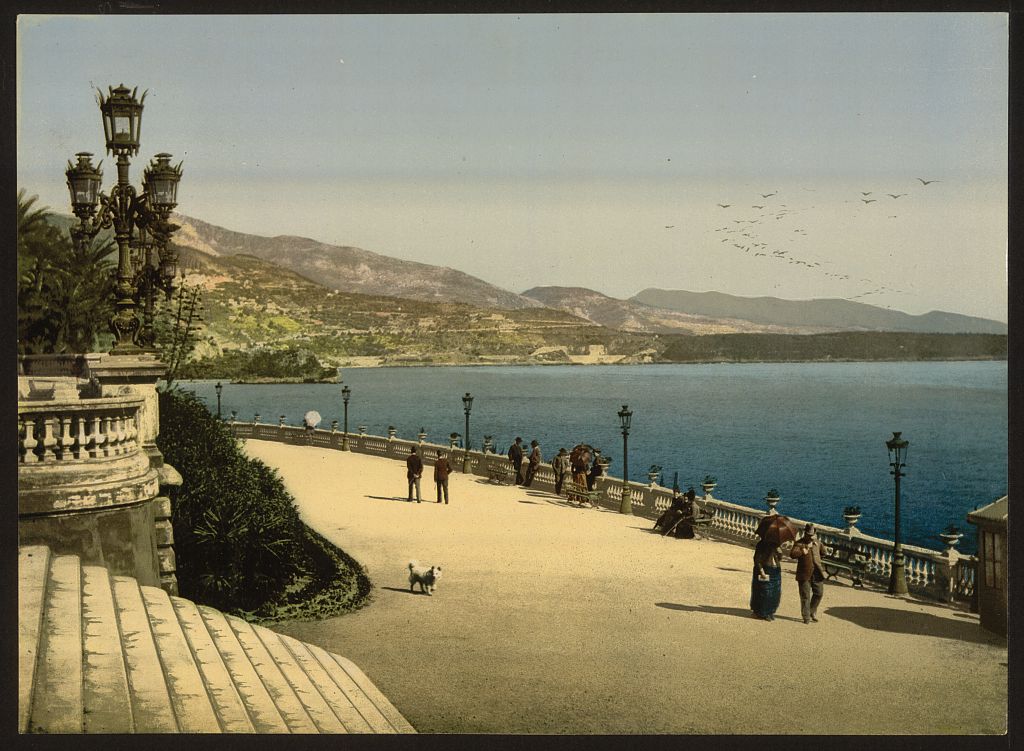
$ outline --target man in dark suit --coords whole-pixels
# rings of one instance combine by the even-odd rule
[[[524,455],[521,437],[516,437],[514,442],[510,447],[508,451],[508,456],[513,466],[516,486],[522,483],[521,472]]]
[[[421,502],[420,481],[423,469],[422,461],[418,454],[415,445],[410,450],[410,454],[407,459],[408,500],[410,503],[413,499],[413,488],[415,487],[417,503]]]
[[[809,523],[804,526],[804,536],[795,542],[790,553],[791,557],[797,559],[796,581],[798,582],[801,604],[801,611],[804,623],[818,622],[816,612],[823,596],[824,583],[826,576],[822,560],[823,544],[816,538],[814,526]]]
[[[434,467],[434,479],[437,490],[437,503],[442,503],[442,492],[443,490],[444,502],[447,505],[449,501],[448,490],[448,479],[451,469],[446,452],[440,451]]]
[[[526,474],[526,478],[522,485],[525,487],[530,487],[535,474],[541,465],[542,457],[539,444],[536,440],[531,440],[531,452],[529,456],[529,460]]]

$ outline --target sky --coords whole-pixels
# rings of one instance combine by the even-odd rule
[[[847,298],[917,314],[939,309],[1007,321],[1008,20],[1000,13],[809,14],[82,16],[22,15],[18,22],[18,185],[55,210],[70,213],[63,169],[78,150],[105,157],[95,89],[121,84],[148,90],[133,183],[152,154],[166,151],[185,161],[178,211],[235,231],[271,236],[289,234],[458,269],[515,292],[542,285],[577,286],[624,298],[650,287],[796,299]],[[108,191],[116,172],[106,156],[104,187]]]

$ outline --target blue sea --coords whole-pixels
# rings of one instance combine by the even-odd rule
[[[516,436],[538,440],[546,460],[560,448],[588,442],[612,458],[611,474],[621,477],[623,441],[616,412],[626,403],[634,413],[627,447],[630,478],[645,482],[650,465],[661,465],[666,486],[678,471],[680,485],[697,487],[707,473],[717,477],[716,497],[762,509],[767,490],[775,488],[782,498],[778,511],[840,527],[844,505],[861,506],[861,530],[890,540],[893,534],[893,484],[885,442],[898,430],[910,444],[901,491],[903,542],[941,550],[937,534],[951,522],[966,532],[960,551],[975,552],[974,528],[965,522],[966,513],[1007,493],[1007,362],[934,362],[922,363],[687,364],[627,366],[517,366],[345,368],[341,376],[352,391],[349,409],[349,431],[363,423],[370,434],[385,435],[388,425],[395,425],[399,437],[411,439],[424,427],[430,442],[446,443],[450,432],[464,433],[463,393],[473,393],[469,445],[479,449],[484,434],[491,434],[502,453]],[[333,418],[343,422],[340,384],[225,385],[221,399],[224,418],[234,409],[242,421],[260,413],[261,422],[299,424],[307,410],[319,411],[326,429]],[[182,382],[216,411],[215,381]]]

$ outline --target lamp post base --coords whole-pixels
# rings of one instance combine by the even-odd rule
[[[632,506],[630,492],[628,486],[623,486],[622,493],[622,498],[619,509],[619,513],[628,515],[632,514]]]
[[[341,451],[350,451],[349,440],[347,433],[343,438],[342,442]]]
[[[904,563],[901,556],[898,560],[893,561],[888,590],[888,594],[899,595],[903,595],[908,594],[908,588],[906,580],[905,569]]]

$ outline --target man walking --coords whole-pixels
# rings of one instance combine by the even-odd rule
[[[512,464],[514,472],[515,484],[517,485],[521,484],[521,471],[523,460],[522,437],[516,437],[514,442],[510,447],[508,451],[508,456]]]
[[[442,492],[443,490],[444,502],[447,505],[449,501],[448,490],[448,479],[451,469],[446,452],[440,451],[434,467],[434,479],[437,491],[437,502],[439,505],[442,501]]]
[[[826,577],[822,560],[822,544],[816,537],[814,526],[809,523],[804,526],[804,536],[793,545],[790,556],[797,559],[796,581],[798,582],[801,604],[801,611],[804,623],[818,622],[816,612],[823,596],[824,582]]]
[[[408,496],[409,503],[413,500],[413,489],[415,486],[416,498],[417,503],[421,502],[420,480],[423,469],[422,461],[418,454],[415,446],[411,446],[407,462]]]
[[[537,440],[531,440],[531,452],[529,456],[529,461],[526,474],[526,478],[523,484],[524,487],[530,487],[535,474],[539,468],[542,461],[541,451]]]
[[[570,464],[568,452],[565,448],[560,448],[558,454],[553,458],[551,462],[555,480],[555,495],[561,495],[564,480],[570,469]]]

